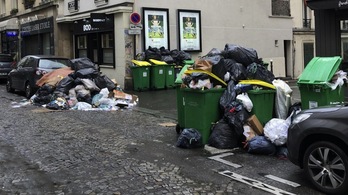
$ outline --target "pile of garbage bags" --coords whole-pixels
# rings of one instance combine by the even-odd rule
[[[289,109],[291,105],[291,96],[292,90],[284,81],[277,79],[258,56],[257,51],[251,48],[247,48],[234,44],[226,44],[223,50],[214,48],[204,56],[197,59],[188,72],[182,76],[183,83],[182,87],[197,89],[208,90],[212,88],[226,88],[221,97],[219,103],[219,110],[222,117],[211,126],[211,133],[207,145],[221,149],[230,149],[238,147],[245,148],[249,153],[258,154],[276,154],[278,150],[285,156],[283,147],[286,145],[286,133],[291,121],[289,117]],[[249,123],[252,116],[257,119],[255,115],[251,114],[253,103],[248,96],[248,91],[254,89],[270,89],[266,86],[270,86],[276,90],[275,105],[275,118],[267,122],[264,127],[259,125],[259,131],[255,130]],[[263,82],[270,85],[244,84],[240,83],[245,80],[255,80]],[[180,147],[183,139],[179,136],[177,146]],[[196,147],[201,145],[194,142]],[[191,148],[187,145],[186,148]]]
[[[184,60],[191,60],[191,58],[192,58],[190,54],[184,51],[175,49],[170,51],[170,50],[163,48],[165,47],[158,48],[149,46],[148,49],[145,50],[145,52],[139,53],[137,54],[135,59],[141,61],[150,61],[150,59],[155,60],[163,61],[167,63],[167,64],[171,64],[182,65]]]
[[[44,75],[36,84],[40,87],[34,95],[29,99],[33,104],[43,106],[49,109],[58,110],[74,109],[75,110],[115,110],[126,107],[131,107],[137,104],[138,100],[137,96],[125,93],[117,84],[105,75],[102,75],[97,66],[88,58],[78,58],[72,60],[74,66],[55,70]]]

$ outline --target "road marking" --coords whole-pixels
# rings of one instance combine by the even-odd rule
[[[301,185],[297,183],[287,180],[281,178],[276,176],[270,175],[266,175],[260,174],[263,176],[270,179],[286,184],[296,188],[296,187],[300,187]]]
[[[235,180],[251,186],[277,195],[295,195],[295,194],[283,190],[270,185],[264,183],[247,177],[237,174],[227,170],[219,172],[219,174],[220,174]]]
[[[242,167],[242,165],[236,164],[226,160],[222,159],[223,158],[227,156],[231,156],[235,154],[233,153],[223,153],[225,154],[215,155],[217,156],[207,157],[210,159],[215,160],[217,161],[233,167],[238,168]]]

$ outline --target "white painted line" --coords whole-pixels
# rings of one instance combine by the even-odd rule
[[[233,167],[238,168],[242,167],[242,165],[236,164],[226,160],[222,159],[223,157],[230,156],[234,155],[234,153],[223,153],[225,154],[215,155],[217,156],[207,157],[210,159],[215,160],[217,161]]]
[[[297,183],[287,180],[280,178],[276,176],[270,175],[266,175],[263,177],[266,177],[273,180],[289,185],[296,188],[296,187],[300,187],[301,185]]]
[[[235,180],[251,186],[277,195],[295,195],[295,194],[283,190],[270,185],[264,183],[247,177],[237,174],[227,170],[219,172],[219,174],[220,174]]]

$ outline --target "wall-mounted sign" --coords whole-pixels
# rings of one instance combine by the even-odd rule
[[[69,2],[68,3],[68,8],[69,12],[77,12],[78,10],[78,6],[79,8],[78,3],[79,3],[78,0],[74,0]]]
[[[130,27],[128,28],[133,29],[137,29],[142,30],[143,29],[143,25],[141,24],[130,24]]]
[[[130,17],[130,21],[134,24],[139,24],[141,20],[141,18],[140,14],[139,14],[135,12],[131,14]]]

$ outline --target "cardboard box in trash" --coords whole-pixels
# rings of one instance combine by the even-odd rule
[[[253,131],[259,135],[262,135],[264,131],[263,127],[256,115],[255,114],[253,115],[247,120],[247,124],[253,129]]]

